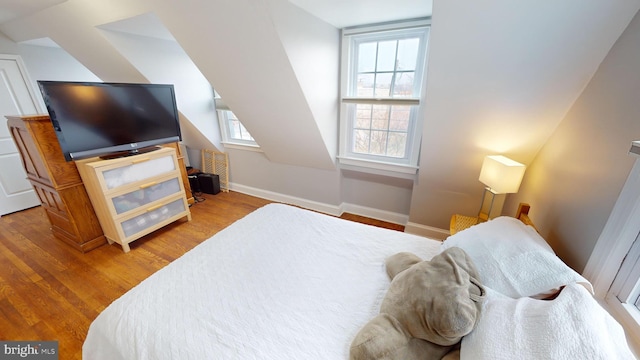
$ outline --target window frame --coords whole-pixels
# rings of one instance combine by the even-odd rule
[[[635,327],[635,332],[640,332],[640,230],[624,259],[618,271],[606,296],[607,303],[616,305],[620,310],[624,310],[627,316],[635,322],[635,326],[630,320],[631,326]]]
[[[222,142],[225,147],[228,147],[256,151],[260,151],[260,147],[255,140],[238,139],[231,136],[231,130],[229,127],[229,119],[226,112],[233,112],[224,102],[220,96],[215,93],[214,102],[222,137]],[[236,117],[241,124],[242,124],[241,120]],[[247,132],[251,136],[249,132]]]
[[[338,159],[342,168],[378,173],[395,176],[412,178],[417,172],[424,114],[424,105],[430,25],[430,18],[342,29],[341,83],[340,130],[340,142]],[[352,96],[356,89],[357,68],[358,64],[357,49],[359,44],[372,41],[399,40],[418,36],[421,40],[418,52],[418,58],[414,74],[413,97],[364,97]],[[398,158],[382,155],[357,153],[353,151],[355,113],[357,104],[411,106],[410,122],[407,131],[407,139],[404,158]],[[393,73],[398,73],[394,68]],[[383,131],[389,132],[389,128]]]
[[[630,311],[632,306],[619,299],[612,289],[613,284],[620,271],[625,258],[632,255],[632,247],[640,232],[640,159],[636,159],[632,169],[604,227],[583,272],[583,276],[591,282],[595,291],[595,296],[608,311],[617,319],[626,331],[628,343],[636,353],[640,353],[640,319],[634,316],[634,311]],[[631,155],[640,152],[630,151]]]

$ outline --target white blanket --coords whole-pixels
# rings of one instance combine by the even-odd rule
[[[576,282],[582,284],[593,293],[591,284],[557,257],[551,248],[545,241],[532,227],[524,225],[521,221],[510,217],[499,217],[487,222],[476,225],[447,238],[441,248],[460,247],[472,258],[480,275],[480,280],[484,285],[512,298],[527,297],[545,297],[550,293],[556,293],[561,286]]]
[[[389,285],[384,264],[386,257],[402,251],[412,252],[427,260],[438,252],[440,242],[408,234],[346,221],[284,205],[272,204],[259,209],[220,232],[156,273],[106,308],[91,325],[83,349],[83,358],[95,360],[140,359],[292,359],[348,359],[349,344],[359,329],[378,313],[380,303]]]
[[[460,356],[460,360],[492,359],[548,360],[572,360],[581,359],[598,360],[635,359],[627,345],[622,327],[604,310],[584,287],[574,283],[565,287],[555,300],[547,301],[528,298],[512,299],[489,289],[480,320],[473,332],[462,340]]]

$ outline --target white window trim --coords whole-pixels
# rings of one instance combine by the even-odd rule
[[[424,114],[424,106],[419,106],[417,110],[409,132],[410,136],[406,158],[386,161],[391,158],[353,154],[350,150],[350,121],[347,115],[349,113],[348,104],[361,103],[407,105],[416,105],[424,102],[425,94],[427,66],[429,29],[427,29],[425,41],[425,60],[420,71],[415,74],[421,81],[421,91],[418,98],[398,98],[394,99],[380,98],[357,98],[346,96],[341,96],[340,126],[340,140],[338,160],[341,168],[346,169],[372,173],[380,173],[385,175],[406,178],[414,178],[417,172]],[[420,19],[408,21],[342,29],[342,53],[348,55],[341,58],[341,73],[346,74],[351,74],[350,62],[351,41],[348,37],[354,35],[362,35],[379,31],[406,30],[418,27],[430,27],[431,23],[430,19]],[[350,75],[341,76],[341,94],[348,94],[351,77]]]
[[[637,236],[640,231],[640,157],[635,162],[608,220],[600,236],[585,268],[583,274],[593,285],[596,297],[600,300],[602,304],[621,324],[625,329],[629,344],[636,354],[640,355],[640,327],[634,311],[629,311],[631,305],[622,303],[610,290],[617,274],[625,258],[630,251]],[[633,148],[638,146],[635,141],[630,153],[634,153]]]
[[[640,230],[630,250],[626,256],[608,293],[615,296],[621,301],[625,303],[630,303],[635,305],[636,301],[640,295]],[[640,310],[636,309],[635,312],[636,318],[640,318]]]
[[[242,144],[234,142],[232,142],[222,141],[223,146],[227,149],[233,149],[249,151],[258,152],[265,152],[258,145],[246,144]]]
[[[338,157],[341,169],[368,173],[415,180],[418,170],[417,166],[398,164],[394,164],[383,162],[377,162],[370,160],[364,160],[347,157],[339,156]]]

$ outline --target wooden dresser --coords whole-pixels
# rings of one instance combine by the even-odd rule
[[[51,228],[55,237],[83,252],[88,251],[107,243],[106,239],[75,163],[65,161],[64,157],[48,115],[34,115],[32,116],[7,116],[9,129],[19,150],[26,173],[39,198],[51,224]],[[189,184],[182,154],[177,143],[163,145],[176,150],[179,165],[188,203],[193,205],[194,201]]]
[[[83,252],[89,251],[106,243],[106,239],[74,162],[66,162],[48,115],[37,115],[33,116],[7,116],[9,129],[19,150],[26,173],[40,200],[50,222],[52,231],[55,237]]]

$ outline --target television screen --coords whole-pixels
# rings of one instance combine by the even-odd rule
[[[60,145],[67,161],[122,152],[136,153],[145,148],[152,146],[181,140],[180,126],[173,85],[163,84],[144,84],[38,81],[41,92]]]

